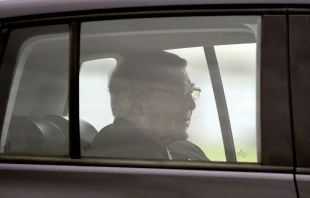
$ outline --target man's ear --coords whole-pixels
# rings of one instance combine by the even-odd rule
[[[129,100],[132,105],[132,112],[133,112],[137,115],[145,115],[145,110],[144,108],[146,103],[149,101],[150,97],[150,92],[146,89],[139,89],[134,91],[130,94],[129,95]]]

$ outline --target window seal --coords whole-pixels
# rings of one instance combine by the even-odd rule
[[[114,159],[96,158],[88,158],[74,159],[63,157],[37,156],[22,156],[2,155],[0,158],[0,163],[28,164],[37,165],[50,165],[87,166],[91,167],[94,166],[117,167],[147,168],[155,168],[176,169],[199,170],[231,171],[254,172],[286,173],[292,173],[293,169],[292,167],[280,166],[267,166],[259,164],[253,163],[238,163],[216,162],[185,161],[179,161],[145,160]]]
[[[223,5],[216,6],[214,9],[212,5],[203,6],[202,5],[198,6],[181,6],[147,7],[118,8],[116,9],[90,10],[74,12],[57,13],[49,14],[32,15],[20,17],[16,17],[5,19],[7,20],[6,27],[15,28],[19,27],[40,26],[44,26],[48,24],[65,24],[73,22],[82,22],[104,20],[117,19],[140,18],[145,18],[169,16],[169,17],[176,16],[208,16],[231,15],[235,15],[239,16],[246,15],[261,15],[266,13],[271,15],[282,14],[286,14],[287,8],[286,6],[272,6],[270,7],[262,5],[258,7],[254,5],[250,6],[240,5],[236,5],[232,7],[232,5],[227,6]]]
[[[288,46],[288,41],[287,22],[286,15],[263,15],[261,35],[262,39],[261,46],[261,74],[260,78],[261,90],[260,100],[261,104],[261,130],[262,152],[262,161],[263,165],[282,166],[288,166],[293,167],[293,159],[292,132],[289,95],[289,83]]]
[[[310,27],[309,23],[310,19],[310,9],[308,9],[308,13],[304,12],[301,12],[297,14],[293,13],[288,16],[289,20],[289,31],[290,35],[289,39],[290,49],[290,57],[291,91],[291,100],[294,129],[295,151],[297,173],[300,174],[299,170],[303,170],[307,168],[310,170],[310,165],[309,154],[310,154],[308,133],[309,129],[309,123],[310,107],[309,102],[310,96],[309,92],[310,82],[309,77],[310,71],[308,66],[310,62],[309,54],[310,46],[309,42],[310,40],[309,34],[310,32]]]
[[[9,36],[10,31],[8,29],[4,28],[4,25],[0,23],[0,67],[1,69],[1,65],[4,54],[4,50],[5,51]]]
[[[7,45],[10,33],[10,30],[6,29],[3,28],[3,25],[1,25],[0,30],[0,70],[1,68],[3,59],[6,47],[7,47]],[[2,127],[4,124],[5,117],[7,104],[8,99],[9,95],[2,95],[2,97],[0,97],[0,141],[1,141],[2,131]],[[12,88],[10,87],[5,87],[3,88],[5,93],[9,93],[9,90]],[[4,151],[4,148],[0,148],[0,154],[3,149]],[[1,146],[1,143],[0,144]]]
[[[73,159],[78,159],[81,157],[80,142],[79,109],[79,82],[80,48],[80,44],[81,24],[78,22],[74,22],[70,24],[70,30],[69,43],[70,47],[69,60],[69,156]]]

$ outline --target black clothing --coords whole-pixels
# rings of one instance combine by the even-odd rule
[[[101,157],[129,159],[162,159],[168,160],[169,156],[167,150],[168,149],[171,156],[173,160],[191,160],[208,161],[208,159],[200,148],[195,145],[187,140],[183,141],[176,141],[169,145],[165,148],[157,144],[150,138],[134,126],[128,121],[124,119],[115,119],[114,123],[103,128],[96,136],[92,142],[90,150],[85,154],[88,156],[97,157]]]

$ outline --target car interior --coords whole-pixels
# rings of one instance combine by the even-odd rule
[[[11,88],[1,140],[5,145],[5,149],[1,152],[5,154],[42,155],[67,156],[69,151],[68,144],[69,131],[68,102],[69,48],[69,36],[67,24],[47,27],[30,28],[12,31],[4,57],[2,70],[10,70],[14,67],[14,79],[6,78]],[[80,55],[80,64],[105,57],[114,58],[118,61],[122,61],[122,54],[129,52],[137,53],[151,49],[165,50],[195,47],[204,47],[205,53],[214,50],[214,46],[223,45],[253,43],[259,43],[255,33],[258,27],[258,17],[236,17],[196,17],[194,21],[192,17],[184,17],[181,21],[173,18],[122,20],[98,21],[82,23]],[[221,78],[213,75],[212,84],[218,111],[222,111],[227,117],[219,116],[222,131],[222,137],[227,161],[236,162],[236,156],[230,127],[225,120],[229,119],[228,111],[225,105],[225,94],[220,86]],[[82,156],[87,156],[87,150],[100,130],[96,129],[89,121],[80,119],[80,131]],[[210,53],[205,54],[207,61],[217,60],[215,54]],[[218,65],[209,66],[209,71],[219,72]]]

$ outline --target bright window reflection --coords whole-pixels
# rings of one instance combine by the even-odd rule
[[[216,46],[215,48],[225,93],[233,135],[238,162],[257,162],[256,127],[256,93],[256,44],[239,44],[237,45],[230,45]],[[188,64],[187,68],[190,78],[202,91],[199,100],[195,101],[197,106],[193,113],[192,121],[189,130],[189,140],[198,145],[205,153],[210,160],[215,161],[226,161],[219,119],[208,68],[203,48],[201,47],[189,48],[166,50],[187,60]],[[110,105],[110,96],[108,90],[108,77],[111,70],[116,66],[117,62],[114,58],[106,58],[104,59],[89,61],[82,64],[80,75],[80,118],[85,120],[92,124],[98,131],[113,122],[113,118]]]
[[[257,162],[256,127],[256,44],[240,44],[236,45],[231,45],[215,46],[216,53],[224,89],[229,115],[235,146],[238,161],[251,162]],[[190,140],[198,145],[212,161],[226,161],[220,125],[208,67],[202,46],[195,48],[190,48],[169,50],[169,52],[174,53],[187,60],[188,64],[187,68],[190,78],[198,86],[202,89],[200,99],[195,102],[197,106],[193,113],[192,121],[189,130]]]
[[[110,95],[108,91],[108,77],[111,70],[115,67],[117,63],[114,58],[105,58],[107,59],[102,59],[85,62],[82,64],[80,72],[80,90],[79,88],[80,96],[80,119],[86,120],[90,123],[99,131],[104,127],[112,123],[113,119],[112,113],[110,105]]]

